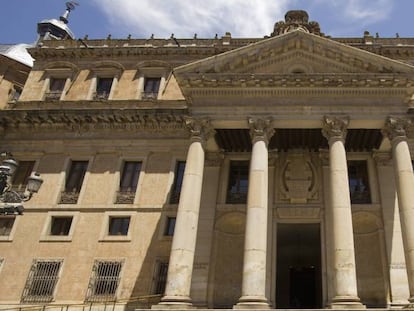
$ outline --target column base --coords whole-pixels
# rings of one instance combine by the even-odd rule
[[[361,303],[359,298],[358,297],[346,296],[338,296],[334,298],[333,298],[332,302],[330,306],[331,309],[366,309],[366,306]]]
[[[186,296],[164,296],[161,300],[161,302],[155,305],[152,305],[151,308],[153,310],[171,310],[171,309],[175,310],[180,309],[195,309],[191,301],[191,298]]]
[[[266,297],[258,296],[244,296],[240,298],[238,303],[232,307],[234,308],[232,309],[270,309],[270,307],[267,301]]]

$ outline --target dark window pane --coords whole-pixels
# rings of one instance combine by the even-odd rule
[[[15,219],[14,217],[1,217],[0,220],[0,236],[9,236],[13,227],[13,226]]]
[[[144,92],[147,93],[158,93],[160,84],[161,78],[145,78]]]
[[[226,203],[246,203],[247,201],[248,180],[249,170],[249,161],[231,161],[230,164],[229,178],[227,194],[227,198]]]
[[[74,192],[79,193],[81,189],[84,177],[87,169],[88,163],[88,161],[72,161],[69,173],[66,182],[65,191],[68,192]]]
[[[137,188],[138,181],[141,169],[141,162],[126,161],[124,164],[123,170],[120,182],[120,191],[123,192],[127,192],[131,191],[135,192]]]
[[[158,262],[156,271],[156,275],[154,289],[153,293],[159,295],[165,294],[164,293],[167,279],[168,267],[168,263],[164,262]]]
[[[63,236],[68,235],[71,227],[72,221],[72,217],[52,217],[51,230],[50,234],[52,235],[56,235]]]
[[[109,220],[109,235],[127,235],[128,233],[129,225],[130,221],[130,217],[111,217]]]
[[[176,219],[176,217],[167,217],[166,221],[166,225],[164,235],[169,236],[173,236],[175,227]]]
[[[178,203],[181,191],[182,184],[184,176],[185,167],[185,163],[184,161],[180,161],[178,162],[177,163],[175,173],[173,186],[171,191],[170,200],[170,204],[174,204]]]
[[[348,161],[348,171],[349,183],[351,202],[353,204],[364,204],[371,203],[371,198],[370,194],[368,174],[367,165],[367,161]]]
[[[53,92],[60,93],[63,91],[66,81],[66,79],[62,78],[53,78],[50,80],[50,84],[49,88],[50,92]]]
[[[99,78],[97,79],[96,96],[99,98],[107,99],[109,96],[111,89],[113,81],[113,78]]]

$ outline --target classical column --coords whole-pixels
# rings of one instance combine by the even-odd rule
[[[189,128],[191,132],[191,142],[188,151],[181,192],[177,213],[175,229],[170,256],[165,295],[159,304],[153,306],[153,309],[178,308],[187,308],[192,307],[190,292],[197,233],[199,211],[202,186],[205,154],[203,143],[205,143],[212,131],[207,120],[201,120],[187,119],[186,124]]]
[[[250,131],[252,142],[252,152],[250,166],[247,205],[245,238],[242,289],[242,295],[238,303],[234,308],[269,308],[266,296],[266,262],[268,211],[268,151],[267,147],[269,140],[274,133],[274,129],[270,127],[270,120],[257,119],[257,120],[249,119]]]
[[[396,181],[398,201],[400,218],[402,235],[405,256],[407,271],[410,296],[408,300],[412,306],[414,303],[414,178],[411,157],[407,140],[406,130],[410,122],[404,119],[388,118],[383,134],[388,137],[392,145],[392,152],[394,171]]]
[[[333,279],[334,283],[334,292],[331,304],[331,308],[362,308],[357,292],[356,269],[351,206],[345,145],[344,146],[349,118],[324,117],[324,126],[322,130],[323,135],[329,141],[329,161],[330,165],[329,169],[330,181],[330,202],[331,226],[333,230],[331,239],[333,252],[332,257],[334,273]]]

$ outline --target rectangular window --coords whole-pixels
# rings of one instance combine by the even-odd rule
[[[34,260],[27,279],[25,287],[23,291],[22,302],[49,302],[53,300],[54,290],[59,278],[59,274],[62,262],[62,260],[55,260],[51,261],[41,260]]]
[[[142,163],[135,161],[126,161],[124,164],[120,181],[119,193],[118,191],[116,203],[123,204],[132,204],[134,200],[140,174],[141,170]]]
[[[174,180],[173,186],[171,190],[170,199],[170,203],[173,204],[177,204],[179,201],[183,179],[184,177],[185,166],[185,162],[183,161],[178,161],[176,166]]]
[[[173,236],[175,228],[176,218],[177,217],[167,217],[166,222],[166,224],[164,234],[166,236]]]
[[[18,101],[22,93],[22,88],[16,85],[13,85],[9,92],[9,100],[12,101]]]
[[[168,262],[158,262],[156,266],[156,272],[153,294],[159,295],[163,295],[165,291],[166,284],[168,271]]]
[[[84,177],[88,166],[88,161],[72,161],[69,172],[67,176],[65,186],[65,190],[62,194],[60,203],[65,204],[76,204],[78,199],[79,195],[83,182]]]
[[[227,196],[226,203],[235,204],[241,204],[247,202],[248,180],[249,170],[249,161],[231,161],[230,164],[229,178],[227,192]]]
[[[15,221],[15,217],[0,217],[0,236],[9,236],[13,227]]]
[[[59,236],[65,236],[69,235],[70,230],[72,223],[73,217],[70,216],[66,217],[57,217],[53,216],[51,220],[51,224],[50,235]]]
[[[64,89],[66,83],[66,79],[64,78],[52,78],[51,77],[49,86],[49,90],[45,95],[45,100],[58,100],[60,99]]]
[[[120,280],[120,274],[122,267],[123,261],[106,261],[96,260],[93,267],[91,276],[88,288],[87,296],[86,300],[90,302],[99,301],[116,301],[116,293]]]
[[[367,204],[371,203],[371,198],[369,186],[368,172],[367,165],[367,161],[360,160],[358,161],[348,161],[348,171],[349,183],[351,202],[353,204]]]
[[[95,95],[94,99],[103,99],[105,100],[109,98],[110,93],[112,86],[113,80],[112,76],[111,78],[97,78],[96,92]]]
[[[128,233],[129,226],[130,222],[130,217],[110,217],[109,221],[108,234],[109,235],[127,235]]]
[[[20,193],[25,191],[27,184],[28,179],[30,176],[33,170],[35,162],[33,161],[19,161],[19,164],[13,177],[12,184],[12,190],[13,190]]]
[[[144,83],[144,90],[142,94],[142,99],[157,99],[160,85],[161,79],[160,77],[156,78],[145,78]]]

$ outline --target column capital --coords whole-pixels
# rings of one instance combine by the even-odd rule
[[[407,140],[407,134],[408,126],[411,125],[411,120],[404,118],[388,117],[384,128],[382,131],[383,136],[388,138],[391,142],[405,140]]]
[[[384,152],[376,151],[374,152],[373,152],[372,156],[378,166],[391,166],[392,164],[392,156],[390,152]]]
[[[324,116],[323,121],[322,135],[327,139],[330,144],[333,141],[341,140],[344,144],[346,138],[347,132],[347,128],[349,124],[349,120],[350,122],[349,116]]]
[[[185,124],[190,133],[191,137],[191,141],[197,141],[203,143],[207,141],[215,132],[213,128],[210,123],[210,119],[206,118],[201,118],[199,119],[190,117],[186,117],[185,120]]]
[[[264,141],[267,145],[275,132],[274,128],[272,126],[271,128],[271,123],[272,119],[270,118],[263,119],[261,118],[254,118],[250,117],[248,118],[248,122],[250,129],[250,134],[253,144],[257,141]]]

